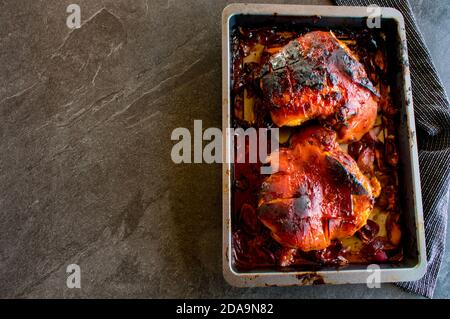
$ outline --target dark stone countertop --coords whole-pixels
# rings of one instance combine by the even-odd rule
[[[203,119],[203,127],[221,127],[221,43],[220,16],[226,1],[79,0],[83,27],[71,33],[66,24],[66,8],[72,1],[54,1],[8,0],[0,4],[0,76],[2,81],[0,96],[0,297],[203,297],[332,298],[341,297],[384,298],[415,297],[387,283],[380,289],[369,289],[362,285],[357,285],[240,289],[229,286],[222,277],[221,254],[221,165],[174,165],[170,158],[172,130],[177,127],[192,128],[194,119]],[[449,19],[450,2],[444,0],[429,2],[414,0],[413,4],[418,21],[448,91],[450,87],[448,56],[450,52]],[[440,274],[436,297],[450,297],[449,249]],[[66,266],[73,263],[81,266],[81,289],[67,289],[66,284]],[[282,1],[293,3],[329,3],[325,1]]]

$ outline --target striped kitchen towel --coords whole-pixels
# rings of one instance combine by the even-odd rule
[[[407,0],[334,0],[338,5],[353,6],[366,6],[373,4],[383,7],[392,7],[398,9],[404,16],[406,28],[408,51],[412,81],[413,102],[418,136],[420,175],[421,177],[428,265],[426,275],[420,281],[398,283],[397,285],[406,290],[415,293],[431,298],[435,290],[438,274],[445,248],[450,178],[450,112],[449,101],[432,61],[416,22],[410,5]]]

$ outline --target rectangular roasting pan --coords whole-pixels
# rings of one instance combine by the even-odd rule
[[[381,27],[391,34],[387,54],[394,54],[397,62],[395,84],[392,88],[394,101],[401,109],[398,131],[399,155],[399,190],[403,223],[403,238],[404,259],[401,263],[380,265],[379,278],[381,282],[394,282],[418,280],[423,276],[426,268],[426,255],[417,146],[409,67],[408,61],[405,29],[403,16],[398,10],[391,8],[381,8]],[[223,132],[231,126],[230,72],[231,68],[231,52],[230,42],[232,29],[237,25],[264,26],[288,22],[320,27],[356,27],[367,26],[366,22],[372,11],[364,7],[319,6],[254,4],[232,4],[224,8],[222,15],[222,74],[223,96],[222,100],[223,120]],[[366,283],[373,270],[368,270],[367,265],[349,265],[343,268],[323,267],[316,271],[311,271],[299,269],[294,271],[259,270],[253,271],[237,271],[232,262],[231,201],[232,196],[231,191],[233,171],[229,159],[223,163],[223,276],[230,285],[241,287],[303,285],[322,283],[331,284]],[[224,155],[232,137],[228,135],[224,144]]]

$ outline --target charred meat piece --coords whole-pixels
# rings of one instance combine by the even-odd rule
[[[363,65],[356,60],[351,51],[330,32],[314,31],[301,36],[289,43],[271,56],[268,61],[262,67],[259,75],[261,89],[270,106],[270,111],[273,122],[278,126],[297,126],[311,119],[325,120],[335,128],[338,133],[338,142],[346,142],[358,140],[372,127],[376,119],[379,93],[368,78]]]
[[[353,159],[347,154],[342,151],[337,142],[336,134],[333,130],[318,126],[307,126],[291,138],[291,145],[287,148],[280,148],[278,152],[279,170],[265,179],[261,187],[257,212],[259,220],[271,231],[271,235],[277,242],[286,247],[295,248],[305,251],[324,249],[329,246],[332,240],[351,236],[366,223],[368,217],[373,207],[374,200],[370,181],[362,173]],[[272,153],[271,160],[276,160]]]

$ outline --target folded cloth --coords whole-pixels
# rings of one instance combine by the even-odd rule
[[[411,292],[432,298],[436,285],[438,275],[445,249],[450,177],[450,110],[449,101],[432,61],[416,22],[410,5],[407,0],[334,0],[338,5],[355,6],[367,6],[373,4],[383,7],[392,7],[398,9],[403,15],[405,20],[409,60],[412,82],[413,101],[418,138],[419,154],[419,161],[422,191],[428,266],[425,276],[418,281],[396,283],[400,287]]]

